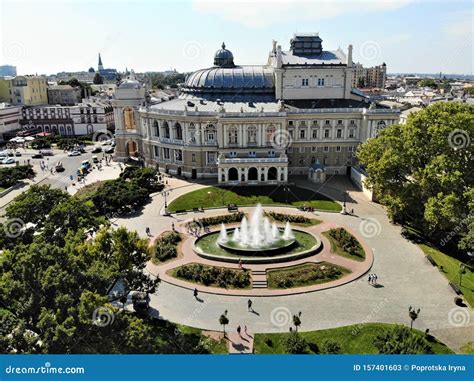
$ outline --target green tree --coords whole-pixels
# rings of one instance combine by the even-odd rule
[[[339,354],[341,350],[341,349],[340,345],[336,342],[331,340],[325,340],[322,345],[322,352],[328,354]]]
[[[462,236],[466,235],[468,228],[462,221],[473,209],[473,196],[474,172],[469,169],[474,167],[473,156],[473,146],[470,141],[474,135],[474,106],[453,102],[447,103],[441,102],[430,106],[417,113],[411,114],[406,124],[389,126],[381,131],[377,137],[369,140],[360,147],[357,154],[360,162],[366,169],[369,175],[366,183],[372,188],[379,199],[387,208],[388,213],[393,221],[414,226],[437,243],[450,232],[454,226],[458,227],[456,237],[451,241],[456,244]]]
[[[98,73],[96,73],[93,79],[93,83],[96,84],[103,84],[103,80],[102,76]]]
[[[308,344],[306,340],[299,334],[295,331],[289,333],[289,334],[286,338],[284,343],[286,352],[292,354],[302,354],[307,352]]]
[[[429,87],[435,89],[439,88],[438,87],[438,83],[435,80],[431,79],[424,79],[422,80],[421,80],[416,84],[420,87]]]
[[[432,352],[429,344],[423,336],[417,333],[412,331],[407,327],[399,325],[385,331],[377,336],[374,341],[374,346],[376,347],[380,354],[427,354]]]

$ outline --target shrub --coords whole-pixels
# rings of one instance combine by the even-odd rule
[[[238,212],[230,214],[218,216],[208,217],[202,218],[186,224],[186,227],[192,226],[197,224],[204,227],[208,226],[217,225],[224,223],[228,224],[231,223],[240,222],[245,215],[243,212]]]
[[[284,344],[285,344],[285,348],[286,352],[293,354],[302,354],[306,352],[307,350],[308,344],[306,340],[300,335],[297,332],[293,331],[287,337]]]
[[[322,345],[322,349],[323,353],[330,354],[336,354],[340,353],[341,348],[339,344],[337,342],[330,340],[325,340]]]
[[[329,229],[329,235],[337,242],[338,246],[349,254],[356,256],[360,256],[363,251],[362,247],[356,238],[348,232],[343,228]]]
[[[390,329],[385,330],[375,338],[374,345],[378,350],[380,354],[428,354],[432,352],[429,344],[425,337],[411,330],[407,327],[398,325]]]
[[[151,193],[157,192],[163,190],[164,186],[158,179],[158,175],[156,170],[151,168],[130,167],[126,167],[124,171],[119,175],[122,179],[131,181],[136,183],[139,187],[147,189]]]
[[[177,251],[176,246],[172,245],[174,244],[164,243],[166,244],[159,244],[155,246],[154,255],[155,259],[159,260],[159,261],[163,262],[172,258],[175,258],[177,255]]]
[[[265,215],[277,221],[284,222],[288,222],[292,223],[310,225],[314,225],[320,222],[319,220],[308,218],[304,216],[298,215],[293,215],[268,211],[270,212],[265,212]]]
[[[158,238],[157,243],[170,244],[176,245],[178,243],[182,240],[181,234],[179,232],[175,231],[169,231]]]
[[[0,168],[0,186],[4,188],[10,187],[16,184],[20,180],[21,180],[33,177],[35,173],[31,165],[23,165],[21,166]]]
[[[244,288],[250,286],[250,275],[248,270],[241,270],[217,267],[199,264],[189,264],[179,267],[176,271],[174,276],[190,281],[203,284],[207,286],[214,285],[224,288],[232,287],[237,288]]]

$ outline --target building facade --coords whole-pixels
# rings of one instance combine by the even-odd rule
[[[25,128],[40,132],[56,134],[63,136],[80,136],[93,134],[99,132],[113,131],[114,127],[114,118],[113,109],[110,104],[103,102],[98,102],[90,103],[84,102],[71,107],[61,106],[24,107],[22,111],[21,125]]]
[[[48,100],[47,89],[48,87],[46,78],[41,76],[17,76],[12,78],[7,77],[5,78],[0,78],[0,101],[9,103],[13,105],[23,105],[28,106],[48,104]]]
[[[354,73],[352,85],[355,88],[371,88],[384,89],[386,83],[387,73],[386,64],[384,63],[380,65],[368,68],[364,68],[362,64],[356,63],[354,66]]]
[[[56,85],[48,88],[47,93],[48,91],[48,103],[54,105],[71,106],[76,104],[81,101],[81,88],[75,88],[69,85]]]
[[[374,136],[386,126],[398,122],[399,111],[370,103],[367,98],[353,87],[352,45],[345,54],[342,50],[324,51],[321,38],[315,34],[297,34],[290,42],[290,49],[285,51],[274,41],[266,66],[235,66],[233,54],[223,45],[215,54],[213,67],[196,71],[187,78],[178,98],[154,105],[146,105],[144,87],[134,77],[125,81],[116,89],[114,102],[116,129],[116,158],[124,161],[130,156],[141,156],[147,164],[168,173],[194,178],[216,178],[220,184],[229,185],[286,184],[290,175],[308,175],[317,162],[324,173],[319,179],[325,179],[327,174],[345,174],[355,159],[354,155],[357,145]]]
[[[10,136],[17,132],[21,128],[20,123],[22,106],[13,106],[7,103],[0,103],[0,142],[8,140]]]
[[[17,76],[17,71],[16,66],[8,65],[0,65],[0,76],[14,77]]]

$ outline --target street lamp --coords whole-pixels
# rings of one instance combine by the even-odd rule
[[[160,193],[164,197],[165,203],[164,205],[165,209],[165,215],[169,214],[168,213],[167,210],[168,207],[167,202],[167,196],[169,195],[169,191],[164,191]]]
[[[343,196],[343,208],[341,212],[341,214],[346,215],[347,213],[346,207],[347,193],[345,190],[342,194]]]
[[[462,275],[466,272],[466,268],[465,264],[461,263],[460,264],[459,269],[459,273],[460,277],[459,286],[463,285],[462,284]]]

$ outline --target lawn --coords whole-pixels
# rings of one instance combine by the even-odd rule
[[[386,329],[393,327],[393,324],[375,323],[368,323],[364,324],[347,326],[332,329],[304,332],[299,333],[309,342],[309,353],[318,353],[324,341],[328,340],[336,342],[341,346],[340,354],[377,354],[378,352],[373,343],[376,337]],[[264,354],[286,354],[285,349],[284,340],[289,333],[282,333],[260,334],[256,333],[254,344],[255,353]],[[437,354],[449,354],[453,353],[450,348],[435,340],[431,345],[431,350]],[[414,329],[413,331],[420,335],[424,333]],[[304,326],[304,315],[302,319]]]
[[[196,242],[196,246],[201,249],[206,253],[214,255],[233,257],[237,257],[239,258],[247,255],[252,256],[259,254],[262,256],[272,256],[277,257],[282,255],[295,254],[308,250],[315,246],[318,242],[316,238],[312,235],[304,232],[294,230],[293,232],[295,236],[296,241],[289,250],[283,252],[279,251],[274,253],[263,251],[261,253],[249,252],[248,253],[242,252],[232,252],[221,247],[216,243],[219,236],[219,231],[202,237]]]
[[[329,235],[329,231],[322,232],[322,234],[330,241],[331,247],[331,252],[349,259],[361,262],[365,260],[365,252],[362,247],[360,249],[358,253],[358,255],[352,255],[350,254],[341,247],[340,247],[335,239]]]
[[[332,281],[343,277],[352,271],[340,266],[325,262],[319,263],[307,263],[280,269],[268,271],[267,279],[268,281],[268,287],[274,289],[283,289],[295,287],[301,287],[319,284]]]
[[[466,267],[465,273],[462,277],[462,285],[459,284],[460,279],[459,268],[462,262],[457,259],[443,253],[437,249],[425,244],[418,244],[425,254],[430,256],[435,261],[440,272],[451,282],[457,285],[461,290],[466,301],[474,308],[474,273]]]
[[[171,202],[168,208],[170,212],[175,212],[179,210],[189,210],[200,207],[204,208],[221,207],[231,204],[235,204],[241,206],[260,204],[274,205],[310,206],[318,210],[338,212],[342,209],[340,204],[314,191],[303,188],[292,186],[261,186],[259,187],[236,187],[229,189],[217,187],[208,187],[196,190],[181,196]],[[288,193],[283,189],[289,189]]]

